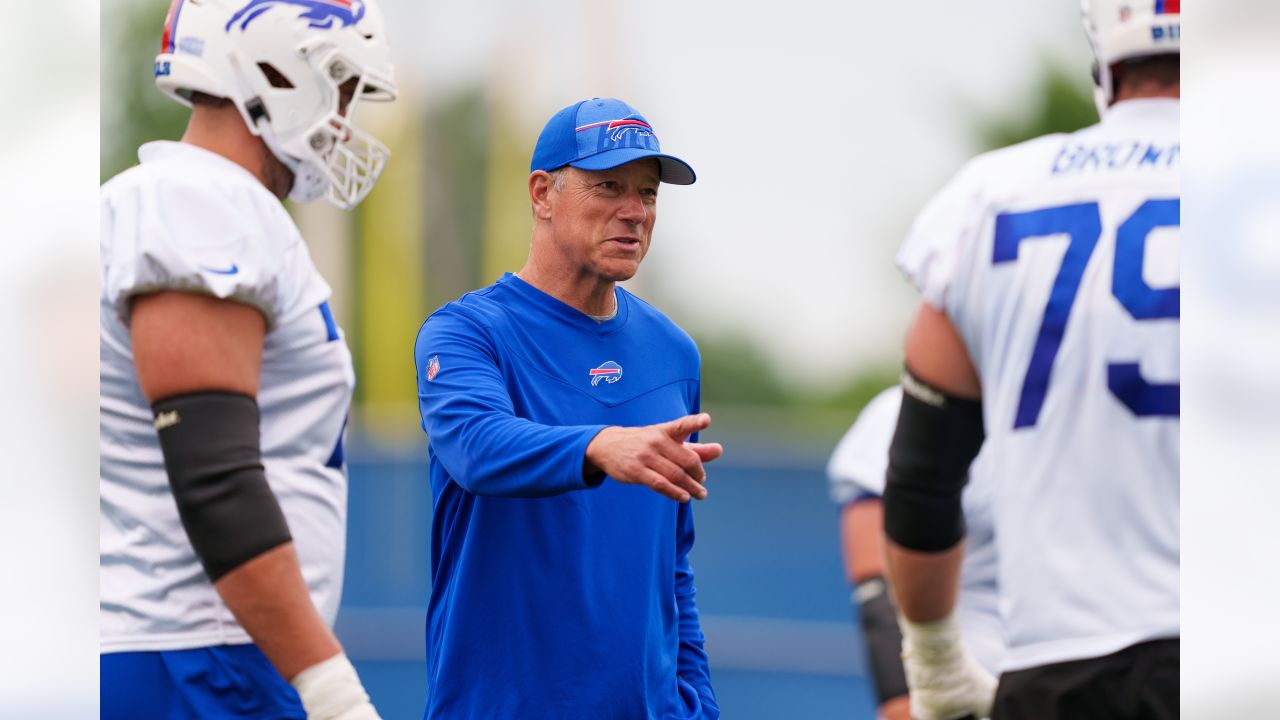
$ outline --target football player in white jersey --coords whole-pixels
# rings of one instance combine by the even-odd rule
[[[374,0],[173,0],[165,25],[154,77],[161,92],[193,108],[182,142],[149,142],[138,151],[141,163],[110,180],[101,190],[101,512],[100,553],[101,717],[115,719],[231,718],[372,720],[379,716],[331,629],[342,585],[347,491],[341,439],[354,382],[350,353],[329,309],[330,290],[280,199],[312,200],[322,196],[343,209],[357,205],[374,185],[389,155],[385,147],[351,123],[361,102],[395,98],[385,27]]]
[[[890,447],[902,401],[902,386],[893,386],[873,397],[835,448],[827,467],[832,499],[841,506],[840,532],[846,575],[851,585],[870,662],[880,715],[887,720],[910,720],[908,689],[901,661],[901,638],[896,613],[884,578],[882,501]],[[1003,650],[1002,627],[999,614],[996,560],[990,496],[991,483],[983,477],[981,456],[970,469],[970,478],[964,489],[963,506],[966,524],[965,554],[960,574],[960,587],[955,613],[963,642],[986,671],[998,674]]]
[[[984,714],[991,705],[990,681],[959,644],[953,612],[964,534],[960,497],[966,469],[981,447],[993,487],[999,586],[1007,646],[992,718],[1177,718],[1179,711],[1179,93],[1180,3],[1176,0],[1087,0],[1082,10],[1095,56],[1101,123],[1071,134],[1047,136],[975,158],[921,213],[899,253],[898,264],[924,296],[907,338],[903,406],[893,442],[884,505],[888,566],[903,622],[905,662],[915,715],[922,720]]]

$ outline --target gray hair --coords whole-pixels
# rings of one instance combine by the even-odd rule
[[[567,168],[570,167],[566,165],[547,172],[553,179],[553,189],[560,192],[563,188],[567,172]]]

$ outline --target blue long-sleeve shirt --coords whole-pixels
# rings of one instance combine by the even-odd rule
[[[602,324],[509,274],[493,285],[449,303],[428,318],[418,335],[415,354],[422,425],[429,436],[430,479],[433,493],[432,584],[427,623],[428,720],[495,719],[680,720],[719,717],[698,619],[688,555],[695,539],[691,510],[646,488],[583,475],[584,449],[601,429],[610,425],[641,426],[673,419],[699,411],[699,357],[692,339],[656,309],[618,287],[616,316]]]

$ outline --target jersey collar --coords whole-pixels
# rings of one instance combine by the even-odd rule
[[[249,178],[257,185],[263,187],[264,191],[270,192],[253,173],[237,163],[221,155],[201,147],[182,141],[149,141],[138,148],[139,161],[144,164],[171,161],[201,163]]]
[[[1180,100],[1176,98],[1140,98],[1120,101],[1109,107],[1104,116],[1104,121],[1109,123],[1114,122],[1128,123],[1135,122],[1142,123],[1145,119],[1156,118],[1178,117],[1180,110]]]
[[[497,284],[507,287],[520,298],[543,311],[573,325],[600,335],[607,335],[619,329],[625,324],[630,309],[626,299],[627,293],[621,288],[615,285],[614,292],[617,305],[617,313],[612,318],[603,322],[598,322],[590,316],[537,288],[511,273],[505,273]]]

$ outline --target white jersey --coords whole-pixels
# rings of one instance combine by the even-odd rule
[[[983,457],[993,480],[1002,609],[1007,635],[1006,671],[1104,655],[1145,640],[1179,635],[1179,103],[1174,99],[1126,100],[1113,106],[1099,124],[1074,133],[1048,136],[976,158],[922,211],[901,250],[897,262],[929,304],[944,311],[961,334],[982,381],[986,434]]]
[[[341,453],[341,438],[354,384],[351,356],[328,308],[329,287],[315,269],[297,227],[278,200],[249,172],[219,155],[182,143],[156,142],[140,148],[141,164],[115,177],[102,188],[100,356],[100,492],[100,639],[102,652],[179,649],[251,642],[208,580],[179,520],[149,408],[137,382],[128,324],[132,296],[167,289],[206,294],[252,305],[262,311],[267,322],[258,396],[262,456],[267,478],[285,514],[313,601],[329,623],[335,618],[342,584],[346,517],[347,481]]]
[[[994,674],[999,672],[1003,651],[1003,630],[999,612],[996,552],[989,483],[980,456],[972,466],[962,499],[967,529],[956,616],[966,647],[985,668]],[[894,386],[881,392],[870,401],[836,447],[827,467],[832,499],[841,505],[863,497],[884,495],[889,450],[902,403],[902,386]]]

